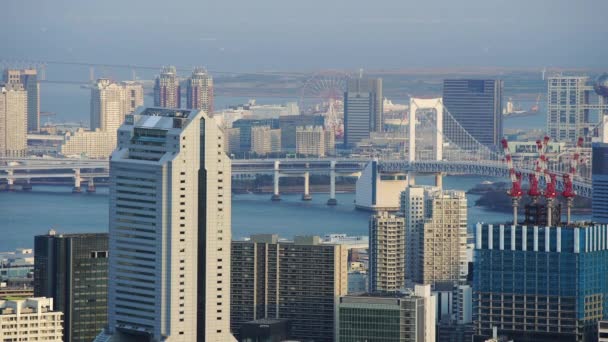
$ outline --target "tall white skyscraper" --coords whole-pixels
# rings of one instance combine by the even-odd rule
[[[439,281],[451,281],[456,282],[466,279],[467,272],[466,251],[467,223],[467,202],[465,193],[461,191],[445,190],[428,186],[409,186],[401,195],[401,210],[405,218],[406,262],[406,279],[421,284],[427,284]]]
[[[405,261],[404,218],[390,214],[387,212],[380,212],[371,216],[369,226],[369,288],[370,292],[397,292],[405,288],[404,261]]]
[[[22,84],[17,83],[0,85],[0,157],[24,157],[27,153],[27,93],[24,89]]]
[[[223,151],[224,138],[216,123],[201,111],[158,108],[142,108],[128,116],[118,132],[118,146],[112,155],[110,167],[110,243],[109,325],[108,330],[98,337],[96,341],[134,341],[136,336],[142,336],[151,341],[235,341],[230,332],[230,312],[231,172],[230,161]]]
[[[40,127],[40,86],[36,69],[6,69],[4,72],[4,82],[12,84],[16,83],[20,83],[24,88],[27,93],[27,131],[38,131]]]
[[[117,83],[107,79],[99,79],[95,85],[91,88],[90,116],[91,124],[91,130],[99,129],[110,132],[114,132],[122,125],[125,115],[131,113],[138,107],[143,105],[143,86],[135,82],[125,82]]]

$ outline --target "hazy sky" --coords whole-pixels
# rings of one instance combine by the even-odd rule
[[[240,70],[289,69],[304,70],[324,68],[387,68],[471,66],[580,67],[608,68],[608,0],[279,0],[0,0],[0,57],[159,65],[163,64],[202,65],[218,70]]]

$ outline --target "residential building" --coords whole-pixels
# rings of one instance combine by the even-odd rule
[[[446,79],[443,83],[443,104],[446,110],[451,116],[455,120],[476,140],[480,143],[492,148],[498,147],[503,136],[502,99],[503,85],[503,81],[491,79]],[[447,139],[453,139],[457,138],[449,136],[451,133],[449,129],[444,129]],[[444,128],[452,124],[449,119],[444,117]]]
[[[37,132],[40,128],[40,86],[38,80],[36,69],[24,69],[20,70],[14,69],[6,69],[4,72],[4,82],[11,84],[20,83],[27,93],[27,132]]]
[[[327,130],[322,126],[299,126],[296,130],[296,153],[307,156],[323,157],[335,154],[335,133],[331,130]]]
[[[116,131],[113,132],[96,129],[92,131],[85,130],[81,128],[74,132],[69,132],[65,134],[65,139],[60,148],[60,153],[65,156],[71,156],[76,155],[96,159],[108,159],[111,154],[116,147]]]
[[[338,306],[338,342],[355,342],[359,341],[376,342],[436,342],[435,323],[435,298],[431,292],[430,285],[416,285],[415,290],[404,294],[372,294],[347,296],[341,297]]]
[[[600,143],[593,143],[592,150],[592,217],[594,222],[603,223],[608,223],[608,143],[604,142]]]
[[[28,96],[21,83],[9,83],[4,85],[0,85],[0,157],[25,157],[27,153],[27,114],[28,104],[27,100]]]
[[[370,217],[369,228],[369,288],[370,292],[397,292],[405,288],[405,263],[405,241],[404,218],[390,214],[387,212],[378,212]]]
[[[361,141],[369,138],[371,132],[383,132],[383,108],[382,79],[370,79],[359,77],[349,81],[344,97],[344,142],[347,147],[354,147]]]
[[[124,121],[125,115],[131,113],[138,107],[143,105],[143,87],[140,83],[132,82],[125,82],[117,83],[107,79],[98,79],[91,89],[90,114],[90,122],[91,130],[99,129],[116,134],[117,130]]]
[[[267,126],[271,129],[276,129],[280,128],[278,119],[239,119],[234,121],[231,128],[238,128],[240,133],[240,148],[241,152],[251,151],[252,147],[252,127],[263,126]]]
[[[295,151],[297,146],[297,136],[296,132],[298,127],[307,126],[325,126],[325,118],[321,115],[285,115],[279,117],[279,127],[281,130],[281,145],[284,150],[289,151]]]
[[[461,191],[447,190],[426,186],[409,186],[401,193],[401,211],[405,219],[406,261],[406,278],[413,282],[423,284],[431,284],[444,281],[457,282],[465,281],[468,273],[467,254],[467,202],[465,193]]]
[[[608,245],[605,238],[608,234],[608,227],[604,225],[571,225],[560,227],[525,226],[477,224],[475,232],[475,268],[473,286],[474,311],[476,336],[480,340],[492,336],[492,330],[495,326],[499,333],[519,342],[570,341],[597,341],[597,331],[598,321],[604,319],[608,310],[608,302],[602,299],[608,295]]]
[[[187,81],[186,100],[187,98],[187,108],[192,109],[197,109],[202,110],[210,116],[213,114],[213,101],[214,97],[213,92],[213,79],[204,68],[195,68],[191,76]]]
[[[7,300],[0,300],[0,341],[62,341],[63,333],[62,322],[63,324],[63,313],[53,310],[53,298],[27,298],[29,299]]]
[[[34,296],[52,298],[55,310],[63,312],[63,342],[92,341],[107,324],[108,250],[108,233],[72,234],[58,234],[52,229],[47,235],[36,236],[34,242],[34,253],[35,257],[34,268]]]
[[[154,104],[156,107],[171,108],[181,108],[181,90],[179,78],[178,79],[176,68],[172,65],[167,67],[163,67],[159,76],[155,79],[154,94]]]
[[[160,108],[140,108],[133,114],[128,116],[118,132],[118,145],[110,159],[110,227],[109,318],[108,327],[96,341],[132,341],[138,336],[147,340],[172,341],[234,341],[230,333],[230,309],[231,171],[230,160],[223,152],[224,141],[221,129],[203,111]]]
[[[224,151],[227,153],[237,153],[241,152],[240,139],[240,128],[225,128],[224,133],[225,138]]]
[[[268,126],[256,126],[251,128],[251,151],[259,155],[264,155],[281,151],[281,129],[272,129]]]
[[[238,333],[245,322],[265,318],[272,319],[281,318],[291,321],[291,337],[296,340],[335,341],[336,315],[335,309],[340,296],[347,294],[347,249],[340,245],[320,244],[320,237],[296,237],[293,242],[279,241],[278,235],[253,235],[249,241],[232,241],[231,328],[234,333]]]

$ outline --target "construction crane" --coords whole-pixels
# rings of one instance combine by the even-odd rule
[[[580,149],[582,148],[584,141],[583,137],[579,137],[576,145],[575,150],[570,161],[570,167],[568,172],[563,175],[564,189],[561,195],[566,199],[567,209],[567,224],[571,224],[571,209],[573,204],[573,200],[576,195],[573,186],[573,181],[577,171],[580,155]]]
[[[534,172],[529,175],[529,182],[530,186],[529,187],[528,194],[532,199],[533,203],[536,204],[538,200],[541,195],[539,188],[539,184],[540,176],[542,169],[542,164],[541,157],[544,153],[543,143],[539,140],[537,140],[536,145],[538,153],[537,162],[536,160]]]
[[[542,195],[546,198],[547,212],[547,226],[552,226],[552,213],[554,205],[555,198],[557,197],[556,184],[557,179],[548,169],[548,158],[545,153],[546,153],[550,139],[548,136],[545,136],[542,143],[542,148],[540,157],[540,161],[541,173],[544,177],[545,183],[546,188]]]
[[[507,138],[503,138],[501,141],[505,157],[505,161],[509,170],[509,176],[512,184],[511,189],[506,193],[512,198],[513,214],[513,224],[517,226],[517,217],[519,202],[523,194],[521,186],[521,173],[516,172],[514,168],[511,154],[509,150]]]

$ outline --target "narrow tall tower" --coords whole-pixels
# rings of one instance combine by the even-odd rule
[[[154,102],[155,106],[169,108],[181,108],[181,92],[179,80],[176,69],[173,65],[168,67],[163,67],[160,75],[155,79],[154,94]]]
[[[223,135],[214,121],[201,111],[158,108],[141,108],[132,115],[128,115],[118,132],[118,146],[112,155],[110,167],[110,242],[109,329],[96,341],[133,341],[139,335],[151,341],[235,341],[230,332],[230,244],[231,238],[230,161],[223,151]]]
[[[204,68],[195,68],[189,80],[188,78],[186,95],[187,99],[187,108],[192,109],[199,109],[205,111],[206,114],[210,116],[213,112],[213,79]]]

